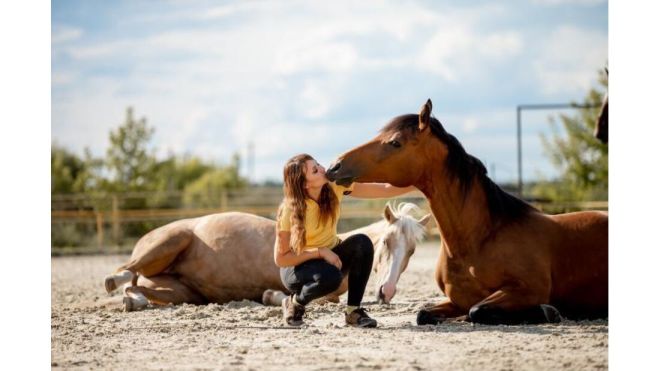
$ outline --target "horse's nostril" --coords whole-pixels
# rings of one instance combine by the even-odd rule
[[[331,165],[331,166],[328,170],[328,172],[335,172],[341,167],[341,163],[339,162],[336,163]]]

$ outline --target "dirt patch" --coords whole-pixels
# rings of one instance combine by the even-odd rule
[[[302,329],[293,329],[282,326],[279,309],[247,301],[201,306],[187,305],[160,307],[129,313],[121,312],[121,294],[106,295],[102,278],[126,260],[127,256],[56,257],[51,260],[51,354],[53,368],[82,369],[98,368],[119,369],[126,368],[149,369],[305,369],[328,370],[363,368],[408,370],[431,369],[488,369],[492,370],[543,369],[604,369],[608,367],[608,321],[565,321],[559,324],[532,326],[485,326],[466,323],[453,323],[436,326],[418,326],[414,325],[416,312],[423,304],[437,301],[440,295],[432,276],[438,251],[436,243],[419,246],[402,278],[393,305],[379,306],[375,304],[373,281],[369,283],[365,297],[366,306],[379,322],[379,328],[364,330],[344,327],[341,304],[310,305]]]

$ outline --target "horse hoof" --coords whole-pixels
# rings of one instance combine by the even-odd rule
[[[124,312],[131,312],[135,310],[135,306],[134,308],[133,302],[130,297],[123,297]]]
[[[417,325],[436,325],[442,323],[443,321],[442,319],[431,314],[431,312],[426,310],[420,310],[417,315]]]
[[[105,289],[107,293],[110,293],[117,289],[116,283],[113,277],[114,276],[106,276],[104,282]]]
[[[544,304],[541,304],[540,306],[546,318],[549,323],[558,323],[562,321],[562,318],[559,311],[553,306]]]
[[[282,302],[287,296],[283,292],[276,290],[268,289],[263,292],[262,297],[262,304],[269,306],[280,306]]]
[[[265,305],[273,305],[272,300],[273,302],[273,297],[275,293],[275,291],[271,289],[268,289],[264,291],[262,295],[262,304]]]

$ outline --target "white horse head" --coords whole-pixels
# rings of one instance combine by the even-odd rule
[[[376,296],[379,303],[390,303],[396,292],[396,285],[402,273],[407,267],[410,258],[415,251],[417,243],[425,236],[425,226],[431,218],[431,214],[426,215],[417,221],[410,213],[420,209],[413,203],[403,203],[393,207],[388,203],[384,210],[384,220],[376,224],[381,229],[377,239],[374,244],[374,258],[373,269],[377,279],[377,289]]]

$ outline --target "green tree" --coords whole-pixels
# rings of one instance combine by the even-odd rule
[[[155,189],[159,191],[176,191],[183,190],[185,186],[200,178],[205,173],[214,169],[214,165],[206,162],[197,157],[191,156],[178,157],[171,155],[164,160],[157,163],[155,167],[156,177]]]
[[[555,182],[542,182],[534,188],[533,193],[537,196],[559,201],[607,200],[608,184],[608,147],[593,136],[598,117],[598,109],[580,109],[577,113],[571,116],[563,114],[559,115],[559,119],[566,135],[561,134],[556,121],[551,117],[552,137],[541,136],[542,143],[546,154],[561,174]],[[582,103],[587,105],[600,106],[607,86],[606,74],[600,73],[599,82],[603,89],[592,88]]]
[[[222,203],[222,196],[224,191],[228,190],[244,188],[248,183],[246,179],[240,176],[239,172],[240,166],[240,158],[238,154],[233,154],[232,161],[228,166],[221,166],[205,173],[195,181],[186,186],[184,190],[184,202],[187,206],[204,207],[219,207]]]
[[[153,191],[148,201],[148,207],[157,208],[178,208],[182,206],[181,198],[177,196],[173,196],[173,192],[183,191],[186,186],[197,180],[206,173],[215,169],[213,164],[205,162],[197,157],[187,155],[180,157],[170,154],[166,159],[157,163],[154,170],[155,176],[154,175]]]
[[[79,157],[65,148],[53,143],[51,147],[51,194],[83,193],[93,191],[103,179],[97,174],[101,171],[103,163],[101,159],[94,158],[89,150],[86,147],[83,159]]]
[[[60,194],[73,193],[79,191],[75,186],[77,178],[83,173],[85,165],[84,161],[74,154],[65,148],[53,143],[51,147],[51,194]]]
[[[154,168],[156,161],[154,154],[149,152],[147,146],[155,130],[147,125],[146,118],[134,120],[132,107],[128,107],[126,111],[126,118],[124,123],[114,131],[110,131],[110,146],[107,151],[106,160],[106,166],[110,176],[107,186],[109,191],[119,192],[148,190],[154,177]]]

